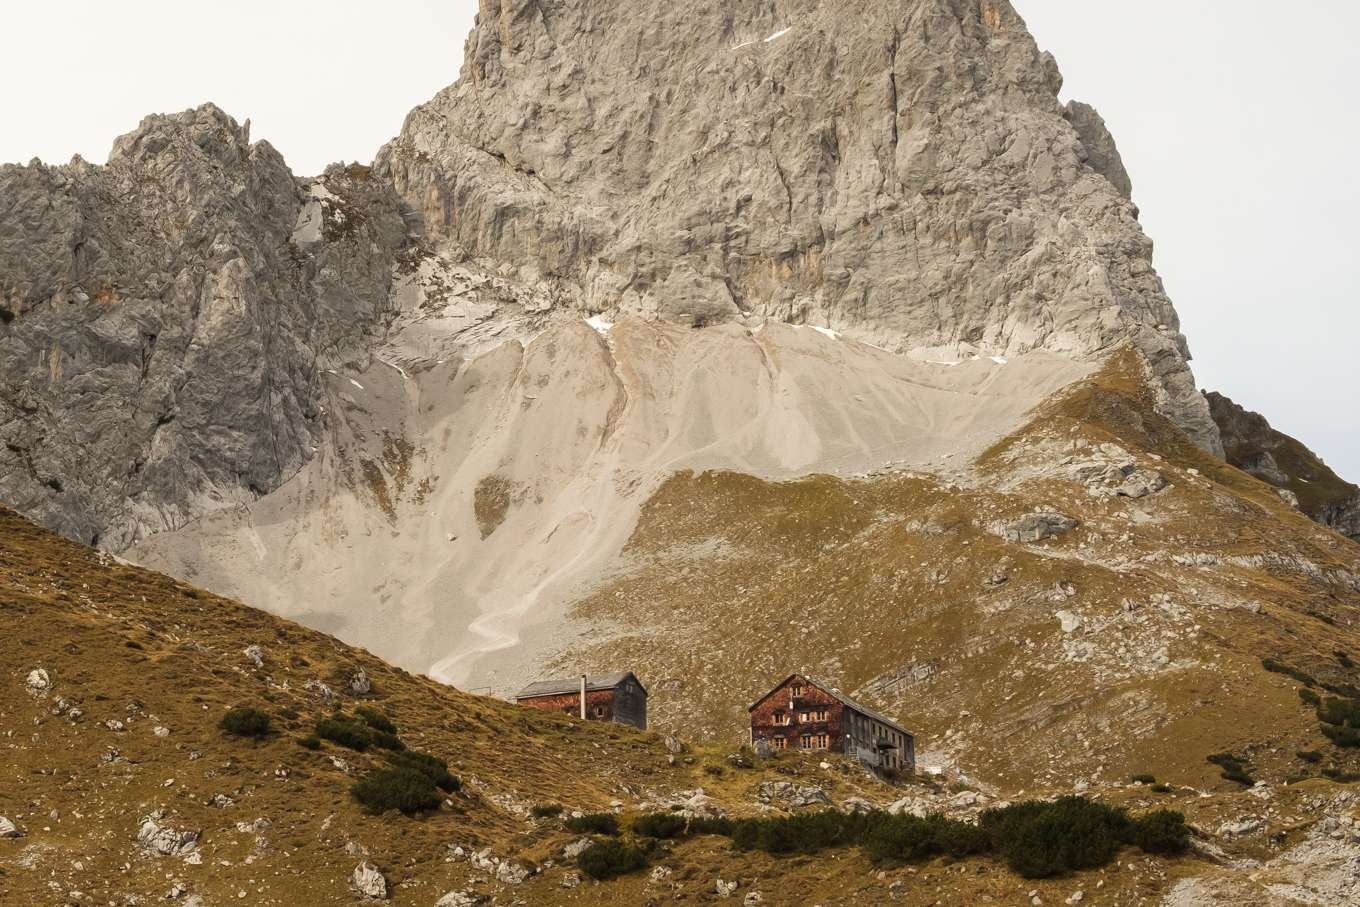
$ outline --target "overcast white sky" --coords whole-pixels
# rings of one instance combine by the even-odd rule
[[[1345,476],[1360,482],[1360,404],[1354,361],[1360,330],[1360,279],[1352,227],[1360,200],[1354,165],[1360,157],[1360,81],[1353,63],[1360,5],[1347,0],[1314,0],[1288,11],[1277,2],[1193,0],[1013,0],[1039,42],[1056,55],[1066,78],[1065,95],[1095,104],[1112,128],[1131,174],[1144,225],[1157,244],[1155,260],[1190,338],[1200,385],[1223,391],[1309,444]],[[455,79],[477,0],[237,0],[231,2],[67,0],[63,3],[9,3],[4,15],[6,87],[0,93],[0,161],[66,161],[74,153],[102,163],[114,137],[129,130],[148,112],[180,110],[211,99],[281,150],[297,173],[310,176],[335,159],[369,161],[380,144],[397,133],[406,111]]]

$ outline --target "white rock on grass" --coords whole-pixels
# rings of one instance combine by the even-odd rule
[[[25,837],[24,832],[19,829],[13,821],[6,817],[0,815],[0,838],[14,838]]]
[[[739,882],[735,880],[731,881],[725,881],[720,878],[716,880],[715,887],[716,894],[720,897],[728,897],[735,893],[739,886]]]
[[[445,894],[435,903],[434,907],[476,907],[487,900],[485,896],[476,893],[466,889],[459,891],[452,891]]]
[[[138,842],[146,849],[159,854],[169,856],[181,856],[191,853],[196,849],[200,833],[196,830],[177,828],[163,822],[164,812],[158,812],[143,818],[137,836]]]
[[[575,859],[593,844],[592,838],[584,837],[568,844],[563,849],[563,856],[568,859]]]
[[[256,644],[252,644],[243,650],[243,654],[250,663],[257,668],[262,668],[264,665],[264,651],[262,647]]]
[[[350,886],[363,896],[370,899],[388,899],[388,884],[386,879],[376,866],[368,862],[363,862],[356,867],[352,874]]]
[[[26,687],[32,692],[39,693],[48,691],[52,685],[50,676],[46,670],[42,668],[35,668],[28,673],[25,682]]]
[[[360,696],[366,695],[371,692],[372,688],[371,682],[364,671],[360,669],[349,678],[348,685],[350,691],[353,695]]]

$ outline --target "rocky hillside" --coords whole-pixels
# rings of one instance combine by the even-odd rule
[[[438,249],[498,262],[527,282],[543,282],[585,312],[626,310],[694,324],[756,317],[825,326],[894,351],[946,350],[1009,356],[1040,348],[1084,357],[1131,339],[1152,362],[1159,381],[1158,405],[1206,449],[1219,451],[1217,433],[1186,365],[1189,355],[1174,311],[1151,265],[1152,242],[1141,231],[1114,143],[1093,109],[1059,104],[1060,73],[1006,0],[848,0],[669,3],[661,0],[551,3],[498,0],[484,4],[465,53],[461,79],[409,115],[400,136],[380,152],[374,166],[423,216],[427,234]]]
[[[644,869],[602,884],[584,880],[574,861],[583,839],[555,816],[534,816],[535,805],[615,814],[625,830],[634,816],[654,810],[708,816],[883,808],[912,813],[939,811],[967,820],[1006,794],[958,780],[888,784],[838,760],[788,754],[764,761],[730,748],[695,747],[651,733],[523,709],[415,677],[323,635],[73,544],[0,509],[0,794],[0,900],[7,904],[344,904],[388,902],[425,907],[526,904],[626,905],[695,902],[850,905],[886,901],[919,907],[942,902],[1210,905],[1258,904],[1343,904],[1357,892],[1352,866],[1360,856],[1360,797],[1328,779],[1242,787],[1219,779],[1157,788],[1120,778],[1098,780],[1088,793],[1139,811],[1168,805],[1186,812],[1197,829],[1193,852],[1177,859],[1127,851],[1113,864],[1057,878],[1027,881],[990,857],[884,866],[849,848],[789,859],[736,850],[723,838],[708,836],[652,843]],[[328,742],[306,743],[320,719],[370,708],[392,720],[405,744],[445,759],[462,784],[434,809],[416,818],[361,810],[349,789],[386,758]],[[259,738],[233,735],[219,726],[229,710],[246,706],[269,714],[273,727]]]
[[[387,185],[368,178],[367,168],[334,169],[314,182],[297,181],[268,142],[250,143],[249,130],[211,104],[179,114],[147,117],[136,130],[116,140],[106,164],[0,166],[0,487],[0,498],[72,538],[117,551],[149,534],[180,527],[201,513],[254,500],[293,475],[321,443],[326,403],[320,386],[324,368],[367,359],[372,335],[380,329],[396,253],[407,242],[400,202]]]
[[[1340,478],[1318,457],[1301,442],[1274,429],[1262,415],[1244,409],[1222,394],[1211,392],[1206,394],[1213,417],[1221,432],[1228,462],[1280,490],[1281,494],[1314,520],[1354,539],[1360,540],[1360,488]]]

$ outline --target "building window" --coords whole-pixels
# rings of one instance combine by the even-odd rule
[[[774,711],[773,720],[775,725],[789,725],[789,717],[782,709]]]
[[[800,737],[800,747],[803,749],[813,749],[812,745],[813,737],[810,735],[804,735]]]
[[[820,709],[815,712],[815,720],[820,721],[827,721],[829,717],[828,709]]]
[[[775,749],[787,749],[787,738],[780,736],[772,738],[772,744]]]
[[[792,696],[797,697],[802,697],[804,689],[801,684],[796,684],[792,686],[791,691]]]
[[[605,708],[600,705],[596,705],[593,710],[594,718],[601,719],[605,717]]]
[[[800,712],[800,721],[805,723],[810,720],[811,713],[807,711]]]

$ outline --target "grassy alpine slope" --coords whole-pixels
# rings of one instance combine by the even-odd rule
[[[754,761],[722,739],[673,752],[662,735],[530,711],[415,677],[330,637],[63,540],[4,510],[0,522],[0,811],[24,836],[0,839],[0,901],[6,904],[256,903],[352,904],[364,898],[350,883],[362,865],[383,875],[391,904],[656,904],[717,899],[720,881],[767,904],[976,904],[1060,903],[1081,890],[1085,904],[1135,904],[1213,892],[1239,883],[1226,859],[1252,862],[1258,878],[1340,892],[1332,864],[1349,858],[1356,803],[1340,780],[1356,766],[1351,751],[1331,744],[1299,691],[1334,700],[1353,674],[1333,653],[1351,645],[1354,598],[1334,585],[1355,574],[1353,550],[1289,510],[1257,482],[1150,433],[1162,423],[1126,428],[1140,411],[1116,368],[1041,413],[1034,425],[984,457],[974,472],[1002,491],[899,475],[772,484],[735,476],[679,476],[650,504],[631,553],[665,527],[686,552],[722,552],[690,571],[664,627],[681,635],[670,649],[638,632],[604,656],[636,658],[654,677],[689,653],[687,698],[654,683],[660,721],[685,737],[729,737],[749,687],[763,682],[772,645],[919,727],[923,748],[964,772],[945,781],[886,784],[836,760],[796,755]],[[1162,807],[1183,811],[1196,831],[1189,856],[1169,857],[1123,845],[1114,862],[1037,881],[1019,877],[995,844],[926,843],[918,862],[883,861],[883,837],[912,848],[923,827],[894,822],[815,847],[783,830],[651,839],[631,831],[633,817],[680,808],[741,819],[884,805],[971,821],[1004,800],[1067,793],[1078,780],[1101,800],[1140,815]],[[1143,523],[1099,511],[1132,508],[1131,502],[1093,498],[1050,475],[1062,461],[1047,446],[1119,438],[1119,444],[1155,443],[1173,487],[1155,496],[1159,532],[1192,552],[1213,546],[1214,564],[1196,557],[1171,602],[1151,598],[1162,563]],[[377,813],[350,794],[356,783],[399,762],[416,772],[435,771],[423,756],[396,757],[385,734],[447,766],[456,783],[441,785],[436,809]],[[586,880],[563,848],[581,839],[549,805],[617,815],[622,850],[639,847],[642,867],[609,882]],[[1082,518],[1076,537],[1018,546],[974,525],[1032,509],[1035,499]],[[789,609],[860,608],[856,620],[807,621],[797,636],[771,604],[782,593]],[[1128,598],[1165,620],[1108,626]],[[1051,641],[1054,608],[1069,610],[1087,630]],[[742,589],[752,607],[724,612],[723,584]],[[705,503],[718,498],[729,521],[701,530]],[[1222,777],[1228,764],[1268,785],[1252,789]],[[1111,566],[1095,533],[1120,544],[1126,559]],[[695,628],[722,619],[723,642]],[[1104,652],[1110,631],[1132,655]],[[903,652],[930,671],[901,670]],[[889,665],[900,682],[874,684]],[[1262,536],[1278,541],[1260,564]],[[1205,761],[1225,749],[1240,762]],[[1318,776],[1285,785],[1286,774]]]

